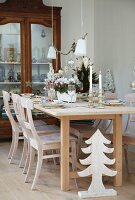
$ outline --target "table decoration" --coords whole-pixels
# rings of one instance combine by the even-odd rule
[[[107,91],[105,92],[109,91],[114,93],[115,89],[115,86],[112,74],[111,75],[111,71],[112,70],[108,69],[107,68],[104,81],[103,86],[104,91]]]
[[[89,106],[92,107],[93,107],[93,96],[92,83],[92,66],[90,63],[90,68],[89,81]]]
[[[68,78],[60,77],[62,78],[57,78],[54,80],[46,80],[46,85],[54,84],[52,85],[54,85],[54,89],[55,89],[58,100],[61,101],[71,102],[72,99],[72,102],[76,102],[77,96],[76,92],[73,93],[72,98],[68,93],[68,85],[74,85],[77,90],[78,86],[74,78],[66,79]]]
[[[94,104],[93,99],[93,93],[91,88],[89,91],[89,102],[88,100],[89,107],[93,107]]]
[[[100,70],[99,75],[99,89],[98,102],[98,106],[96,107],[100,108],[104,108],[103,100],[102,87],[102,75]]]
[[[92,69],[93,63],[90,62],[90,58],[89,58],[85,56],[81,56],[77,58],[76,67],[74,70],[79,80],[82,84],[82,88],[83,88],[82,92],[87,92],[89,91],[90,83],[92,88],[92,83],[95,84],[99,83],[98,82],[98,79],[96,71],[95,73],[94,71],[90,77],[90,69],[92,73]],[[92,79],[92,80],[89,79],[93,78]]]
[[[92,175],[92,180],[90,185],[87,191],[80,191],[78,192],[78,196],[81,198],[97,197],[104,196],[116,196],[117,194],[117,192],[113,189],[106,189],[104,186],[102,179],[103,174],[109,176],[116,176],[117,172],[109,168],[108,165],[112,165],[115,163],[115,159],[111,159],[107,157],[107,154],[109,154],[113,152],[114,150],[114,148],[110,148],[104,145],[112,143],[111,142],[111,141],[105,138],[102,134],[99,129],[89,138],[89,139],[84,142],[90,146],[81,149],[83,153],[89,155],[84,159],[80,159],[80,163],[83,165],[88,166],[82,171],[78,172],[78,175],[81,177],[85,177],[91,175]]]

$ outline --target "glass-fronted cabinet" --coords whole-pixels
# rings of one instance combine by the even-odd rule
[[[0,26],[0,97],[1,99],[3,89],[9,92],[15,91],[16,93],[20,93],[21,91],[21,64],[20,55],[21,51],[20,46],[20,24],[18,23],[8,23],[8,24]]]
[[[53,66],[56,73],[59,69],[60,63],[60,57],[58,56],[57,62],[54,60],[47,61],[47,55],[48,49],[52,42],[51,40],[52,22],[52,7],[44,5],[42,0],[28,0],[30,1],[22,0],[10,0],[0,4],[0,138],[3,137],[2,132],[5,136],[7,130],[7,137],[8,135],[8,125],[7,121],[2,121],[2,114],[1,109],[3,104],[2,99],[2,89],[6,90],[10,92],[21,93],[29,93],[43,92],[44,80],[47,76],[49,69],[49,62],[53,62]],[[53,7],[53,42],[56,48],[60,51],[61,45],[61,7]]]
[[[47,59],[47,55],[49,47],[51,44],[51,42],[52,28],[47,27],[43,25],[35,24],[31,24],[31,40],[32,58],[32,93],[42,94],[44,90],[43,91],[44,85],[44,79],[46,79],[49,71],[49,62],[51,62],[51,61]],[[35,39],[36,37],[36,41]]]

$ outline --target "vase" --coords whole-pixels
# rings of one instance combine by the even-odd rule
[[[59,101],[70,102],[71,102],[71,96],[70,96],[66,93],[61,93],[57,91],[57,97]],[[77,94],[75,93],[72,98],[72,102],[76,102]]]

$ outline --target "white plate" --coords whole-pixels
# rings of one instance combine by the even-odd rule
[[[123,101],[120,99],[114,99],[112,100],[107,100],[108,103],[113,103],[111,104],[115,103],[113,104],[117,103],[121,103]]]
[[[50,108],[63,107],[64,105],[64,103],[58,102],[48,102],[40,105],[44,106],[42,107]]]
[[[126,103],[124,101],[116,102],[110,102],[106,101],[105,103],[104,101],[104,105],[111,105],[109,106],[113,105],[112,106],[124,105]]]
[[[22,93],[21,96],[30,98],[31,97],[35,95],[32,93]]]

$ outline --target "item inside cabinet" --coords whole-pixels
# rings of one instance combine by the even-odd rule
[[[15,48],[4,48],[4,60],[7,62],[16,62],[17,60],[17,49]]]

